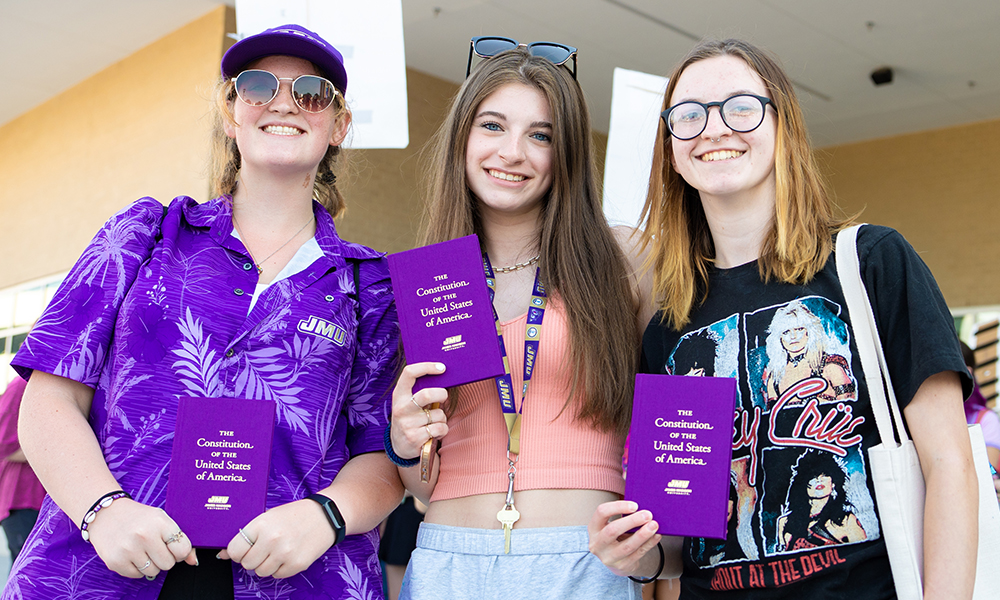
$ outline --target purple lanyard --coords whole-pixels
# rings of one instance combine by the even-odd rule
[[[514,404],[512,391],[513,387],[509,363],[506,353],[501,325],[494,306],[493,311],[501,354],[505,370],[504,375],[495,378],[496,385],[501,404],[502,411],[508,431],[508,454],[519,454],[520,422],[519,416],[524,407],[524,403],[538,352],[541,330],[547,299],[544,289],[540,282],[540,269],[536,268],[532,296],[528,310],[525,334],[523,372],[523,381],[520,410]],[[483,257],[484,269],[492,303],[495,297],[495,277],[488,256],[484,252]]]

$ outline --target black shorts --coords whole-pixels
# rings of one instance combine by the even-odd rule
[[[423,519],[423,514],[416,510],[413,497],[407,496],[401,504],[388,517],[385,530],[380,543],[379,554],[379,559],[386,564],[391,565],[406,566],[409,561],[410,555],[415,547],[418,528]]]

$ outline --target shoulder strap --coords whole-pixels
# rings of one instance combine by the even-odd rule
[[[893,432],[894,425],[901,444],[909,439],[903,423],[878,334],[876,322],[861,274],[856,242],[858,231],[862,225],[856,225],[838,232],[836,244],[836,262],[838,275],[845,298],[872,408],[882,444],[896,445],[896,438]]]

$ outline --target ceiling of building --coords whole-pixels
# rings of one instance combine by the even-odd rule
[[[464,75],[471,35],[501,35],[527,42],[539,40],[559,41],[579,48],[579,79],[587,95],[596,128],[606,132],[610,113],[612,74],[616,66],[665,76],[674,64],[701,38],[742,37],[775,52],[796,84],[815,144],[827,146],[1000,118],[1000,3],[995,0],[842,0],[717,0],[710,2],[651,0],[402,0],[407,66],[458,83]],[[209,0],[0,0],[0,80],[4,81],[0,102],[0,124],[5,123],[216,7],[220,2]],[[868,74],[883,65],[893,68],[894,82],[876,88]]]

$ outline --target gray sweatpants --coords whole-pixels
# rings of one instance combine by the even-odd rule
[[[526,599],[571,598],[575,600],[641,599],[640,585],[624,577],[616,576],[588,551],[588,530],[585,526],[527,529],[513,529],[510,554],[504,554],[504,536],[502,530],[464,528],[422,523],[417,536],[417,546],[412,555],[403,580],[400,600],[475,599],[505,600]]]

